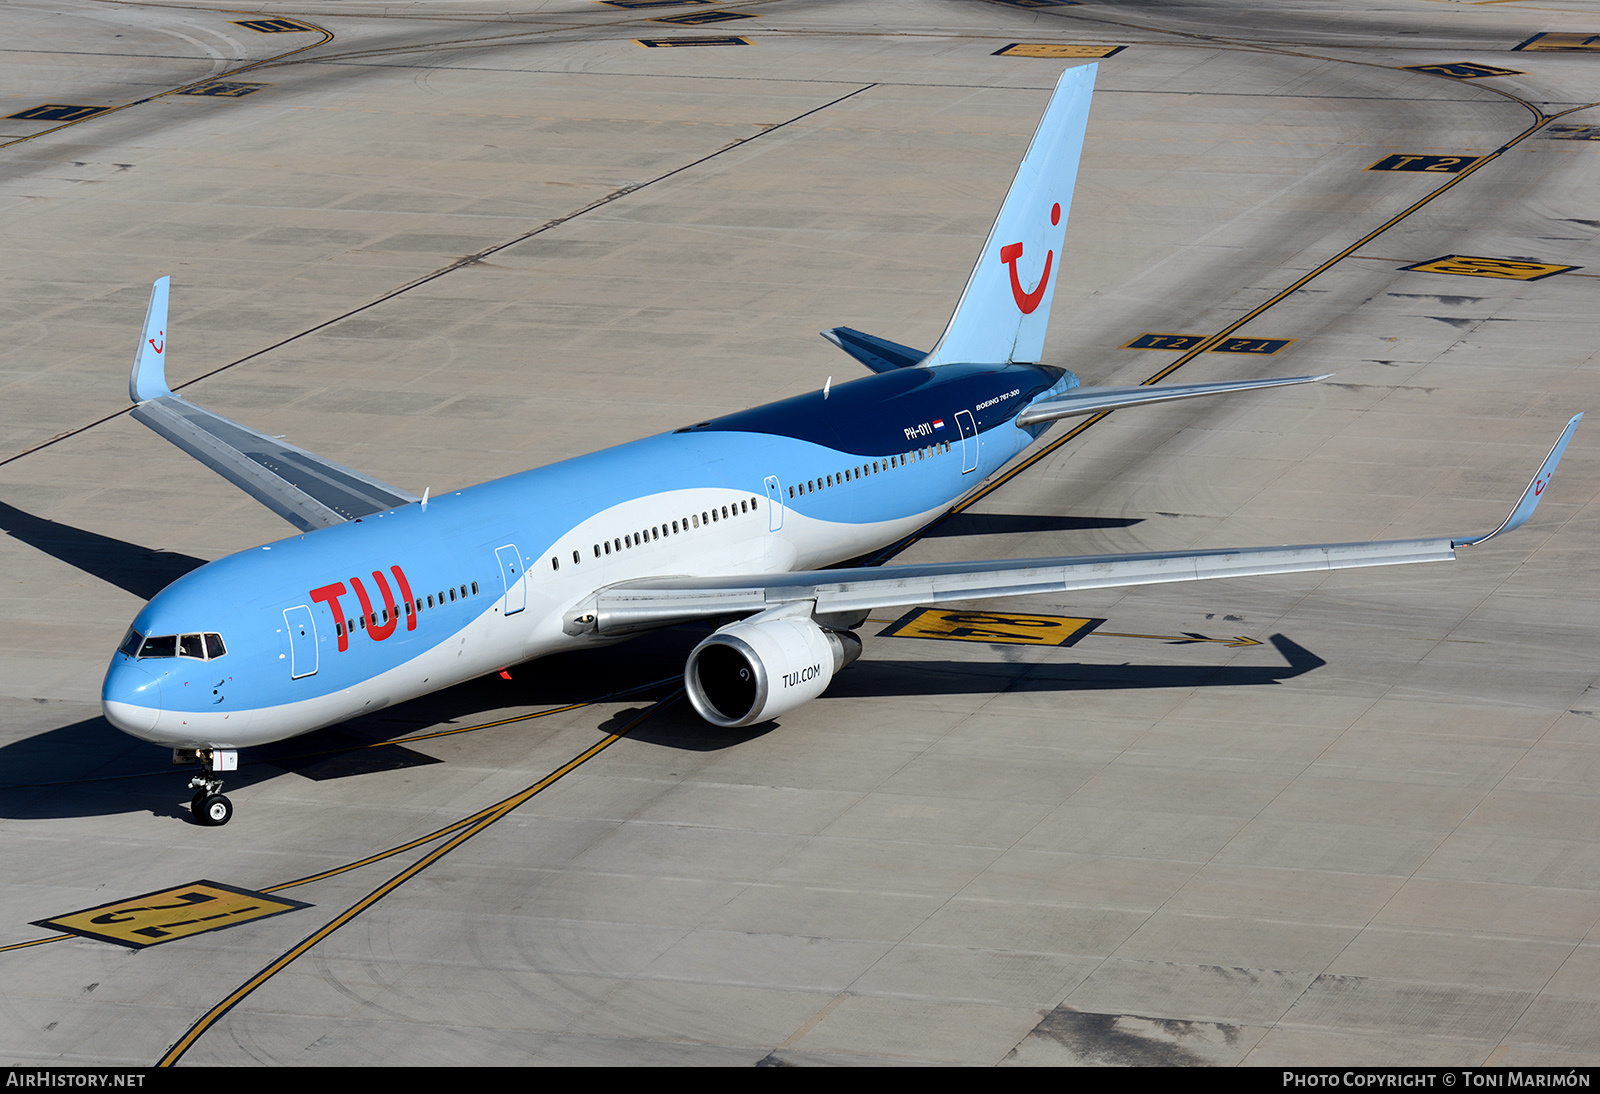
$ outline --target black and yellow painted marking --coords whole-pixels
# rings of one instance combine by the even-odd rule
[[[69,117],[64,120],[52,119],[53,125],[33,133],[0,140],[0,149],[39,139],[81,122],[101,115],[128,110],[166,95],[181,93],[188,88],[216,81],[209,77],[155,93],[145,98],[128,101],[111,107],[78,108],[93,112]],[[265,20],[276,23],[294,23],[294,29],[312,31],[322,35],[318,41],[297,45],[282,52],[244,65],[226,74],[230,76],[238,76],[250,70],[281,63],[291,57],[326,44],[334,39],[334,34],[322,27],[290,20]],[[47,104],[47,108],[61,104]]]
[[[1078,44],[1068,43],[1013,43],[993,52],[992,56],[1009,56],[1047,58],[1105,58],[1113,56],[1127,47],[1119,45]]]
[[[1182,351],[1195,348],[1205,341],[1205,336],[1184,334],[1160,333],[1144,333],[1121,347],[1125,349]]]
[[[1370,171],[1419,172],[1454,174],[1484,158],[1478,156],[1456,155],[1392,154],[1364,169]]]
[[[1521,71],[1470,62],[1457,62],[1455,63],[1442,63],[1408,66],[1404,66],[1407,70],[1462,79],[1477,79],[1489,77],[1525,74]]]
[[[710,5],[717,0],[596,0],[596,2],[619,8],[632,10],[677,7],[684,7],[696,5]]]
[[[1158,384],[1197,358],[1203,352],[1288,298],[1415,213],[1442,197],[1485,165],[1529,139],[1552,122],[1574,112],[1588,108],[1586,104],[1547,114],[1534,104],[1511,93],[1494,89],[1494,93],[1527,108],[1533,120],[1501,147],[1465,166],[1432,190],[1329,257],[1182,354],[1142,382],[1143,387]],[[1107,410],[1088,417],[1004,471],[935,520],[868,558],[867,565],[879,565],[904,551],[950,517],[966,511],[1075,439],[1113,413]]]
[[[991,0],[991,2],[1027,10],[1079,5],[1083,0]]]
[[[733,46],[752,45],[756,43],[743,36],[683,36],[670,38],[656,38],[634,39],[635,44],[647,48]]]
[[[314,32],[323,29],[286,18],[265,19],[234,21],[235,25],[261,33],[273,34],[282,33]]]
[[[1591,34],[1567,32],[1547,32],[1535,35],[1514,47],[1514,51],[1600,52],[1600,34]]]
[[[475,725],[426,732],[383,742],[377,742],[350,749],[328,749],[295,757],[336,756],[390,747],[394,745],[457,735],[522,723],[618,700],[649,691],[673,685],[680,677],[674,676],[590,699]],[[485,814],[481,812],[452,823],[427,834],[357,860],[285,882],[262,888],[261,893],[270,894],[346,873],[404,853],[455,832],[474,823]],[[0,947],[0,953],[71,939],[73,934],[63,933]],[[153,772],[130,776],[117,776],[113,778],[141,778]]]
[[[1543,136],[1549,139],[1600,141],[1600,125],[1584,125],[1568,124],[1548,126]]]
[[[697,26],[736,20],[755,18],[752,14],[720,10],[719,11],[693,12],[670,16],[653,17],[650,21],[685,26]]]
[[[896,620],[878,634],[882,637],[891,637],[966,641],[1044,646],[1072,646],[1107,620],[1087,617],[1064,617],[976,611],[955,611],[932,608],[917,608]]]
[[[183,88],[177,94],[192,96],[236,98],[251,94],[271,85],[260,83],[247,83],[219,81]]]
[[[256,892],[207,880],[200,881],[34,922],[40,926],[133,948],[143,948],[309,907],[306,903]]]
[[[82,120],[105,112],[113,108],[107,106],[66,104],[43,104],[6,116],[7,119],[38,121],[66,122]]]
[[[1297,339],[1241,337],[1224,338],[1208,348],[1208,352],[1221,353],[1270,355],[1277,353],[1289,345],[1294,343]]]
[[[209,1028],[267,981],[313,947],[442,858],[584,764],[593,759],[682,695],[681,689],[652,706],[525,789],[406,847],[412,847],[454,831],[453,837],[389,879],[274,960],[200,1017],[166,1052],[155,1066],[172,1067]],[[314,875],[292,884],[300,884],[326,875]]]
[[[1279,351],[1298,340],[1290,338],[1266,338],[1235,336],[1217,339],[1199,335],[1160,333],[1145,333],[1120,347],[1126,349],[1183,351],[1199,350],[1203,343],[1211,342],[1204,347],[1204,352],[1269,355]]]
[[[1400,268],[1407,271],[1532,281],[1577,269],[1582,267],[1513,259],[1505,259],[1477,256],[1449,255]]]

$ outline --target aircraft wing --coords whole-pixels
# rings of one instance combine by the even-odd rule
[[[1473,545],[1520,526],[1530,517],[1581,417],[1572,418],[1507,520],[1489,535],[1366,542],[838,569],[749,576],[661,578],[624,583],[601,590],[566,616],[569,633],[623,634],[698,619],[749,615],[783,605],[810,601],[813,616],[850,616],[877,609],[1122,586],[1453,560],[1458,547]]]
[[[129,385],[134,417],[304,531],[334,525],[420,500],[417,496],[275,438],[266,435],[184,400],[169,389],[164,373],[169,277],[156,280]]]

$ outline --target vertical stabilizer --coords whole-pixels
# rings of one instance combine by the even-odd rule
[[[1052,299],[1062,261],[1062,244],[1085,134],[1097,65],[1092,64],[1066,70],[1061,76],[954,313],[942,337],[923,364],[1037,362],[1041,359]]]
[[[155,398],[172,394],[166,380],[164,367],[170,278],[165,276],[154,282],[144,325],[129,382],[129,394],[133,402],[139,403]]]

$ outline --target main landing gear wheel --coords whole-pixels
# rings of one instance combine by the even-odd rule
[[[219,794],[206,794],[202,792],[196,794],[191,803],[191,810],[197,821],[205,826],[220,826],[226,824],[232,817],[234,810],[232,803],[226,796]]]

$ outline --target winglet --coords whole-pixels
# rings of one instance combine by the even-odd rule
[[[133,402],[140,403],[159,397],[173,395],[165,379],[164,356],[167,343],[166,333],[170,277],[164,276],[154,282],[144,325],[129,382],[129,394]]]
[[[1482,543],[1504,532],[1518,528],[1531,517],[1562,456],[1578,424],[1585,415],[1580,413],[1571,418],[1538,471],[1528,485],[1515,508],[1502,524],[1492,532],[1482,536],[1454,540],[1452,546],[1457,547]]]

